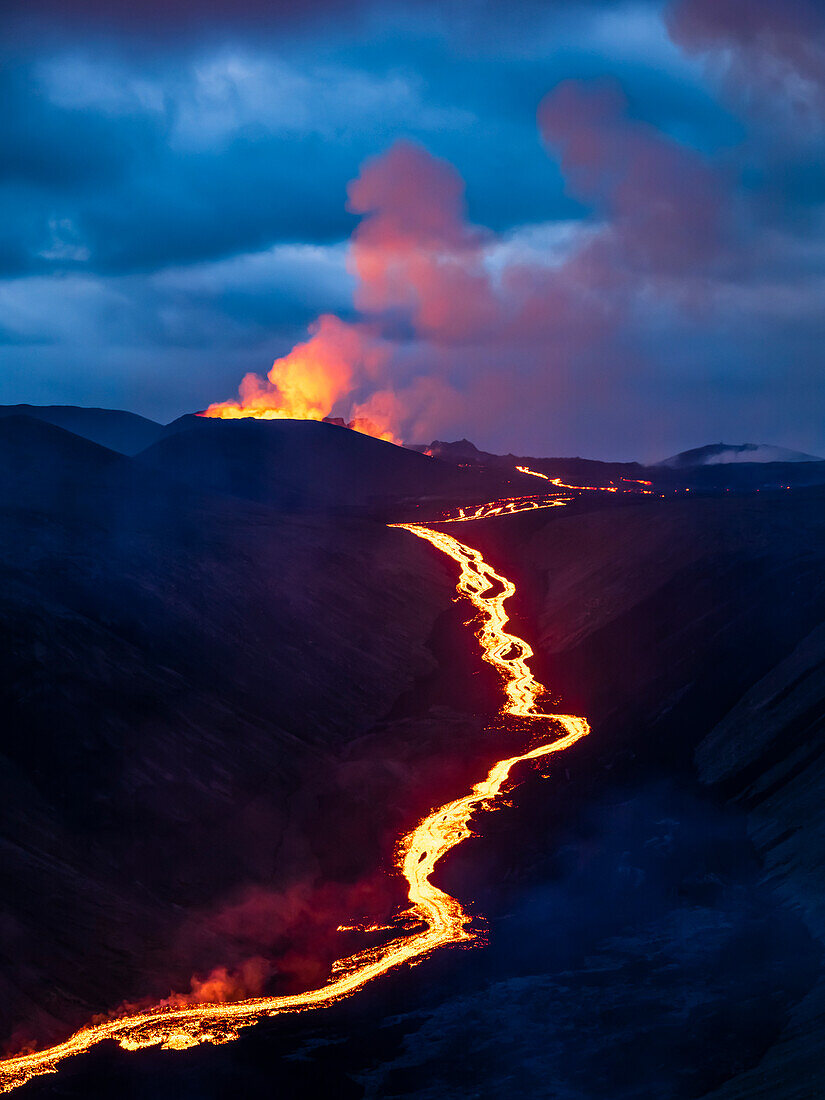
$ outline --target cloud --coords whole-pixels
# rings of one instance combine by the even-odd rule
[[[51,103],[64,110],[97,112],[106,117],[125,118],[144,115],[158,119],[165,127],[170,149],[179,152],[220,151],[240,136],[289,136],[314,134],[328,140],[343,140],[369,125],[384,130],[390,125],[405,125],[424,130],[458,128],[472,124],[474,116],[464,109],[428,103],[422,80],[413,72],[370,72],[340,64],[296,61],[272,54],[238,48],[194,56],[178,65],[148,75],[141,66],[127,67],[119,60],[69,54],[39,63],[36,74]]]
[[[70,6],[55,0],[7,0],[6,17],[19,35],[32,35],[44,24],[63,33],[84,32],[98,35],[113,34],[121,35],[140,34],[149,39],[167,38],[173,36],[204,37],[217,29],[254,31],[294,29],[342,14],[349,14],[351,6],[340,0],[308,0],[300,6],[286,0],[180,0],[172,5],[162,0],[137,0],[130,4],[114,4],[101,0],[75,0]]]
[[[586,262],[599,261],[607,278],[634,272],[652,277],[698,273],[716,260],[722,249],[730,216],[725,183],[716,169],[694,150],[680,144],[645,123],[629,118],[626,98],[613,80],[590,85],[568,80],[543,99],[538,111],[539,123],[545,142],[560,153],[562,171],[577,196],[594,204],[605,221],[605,230],[589,244],[583,258]]]
[[[493,320],[498,308],[483,259],[489,235],[467,222],[463,182],[451,165],[428,154],[422,147],[399,141],[383,156],[369,159],[349,187],[349,209],[363,218],[353,233],[350,264],[357,279],[355,304],[362,312],[375,314],[396,309],[406,310],[419,337],[449,341],[474,338]]]
[[[522,397],[502,363],[518,360],[526,378],[552,393],[563,374],[609,356],[621,362],[621,332],[639,295],[652,289],[680,304],[686,296],[681,281],[689,280],[690,295],[724,250],[727,207],[721,182],[700,155],[628,116],[626,100],[616,84],[565,82],[542,101],[538,116],[544,139],[561,153],[562,169],[576,195],[595,205],[596,223],[583,233],[567,235],[568,248],[552,262],[536,262],[535,253],[504,251],[495,234],[468,221],[463,182],[452,166],[409,141],[396,143],[382,156],[368,159],[348,190],[350,210],[362,217],[351,239],[350,266],[356,279],[355,304],[363,320],[334,326],[335,339],[330,346],[331,318],[321,318],[309,341],[275,363],[267,378],[244,378],[239,401],[223,402],[209,410],[214,415],[321,416],[340,411],[348,420],[367,420],[373,433],[414,440],[435,436],[446,411],[464,407],[481,418],[491,406],[499,410]],[[326,376],[323,402],[296,400],[291,376],[309,368],[308,377]]]
[[[715,435],[771,435],[766,394],[792,376],[774,413],[785,444],[814,451],[824,446],[813,425],[821,402],[807,382],[824,329],[812,306],[819,283],[825,183],[816,150],[822,10],[809,3],[655,2],[502,5],[319,5],[205,4],[118,6],[33,0],[15,8],[19,32],[3,70],[0,332],[5,343],[2,399],[128,404],[163,420],[232,392],[242,375],[286,357],[316,317],[331,313],[389,351],[380,377],[356,377],[347,412],[393,419],[411,439],[464,433],[487,447],[635,455],[636,440],[664,430],[687,435],[663,441],[662,453],[698,442],[712,387]],[[534,129],[535,109],[549,86],[555,90],[541,108],[544,145]]]
[[[332,961],[348,952],[347,933],[338,932],[339,925],[386,923],[405,900],[397,884],[379,874],[354,883],[301,881],[280,890],[256,885],[247,886],[208,911],[191,913],[178,933],[180,959],[192,959],[197,967],[188,991],[172,993],[166,1002],[172,1004],[230,1000],[264,994],[274,981],[284,993],[306,989],[326,982]]]
[[[728,88],[747,101],[772,115],[778,114],[804,128],[814,125],[820,132],[825,118],[825,11],[816,0],[736,0],[675,0],[667,13],[667,24],[674,41],[689,52],[711,55]]]
[[[346,182],[374,145],[388,143],[400,131],[447,136],[466,130],[474,120],[468,108],[431,101],[422,77],[407,70],[372,71],[343,61],[320,62],[286,50],[281,54],[251,48],[217,49],[144,61],[126,60],[115,51],[81,46],[5,67],[0,85],[7,108],[0,123],[4,154],[0,185],[8,215],[0,228],[0,260],[7,273],[75,268],[115,274],[220,258],[285,242],[327,244],[344,239],[354,226],[342,203]],[[72,225],[74,251],[54,250],[51,225]]]

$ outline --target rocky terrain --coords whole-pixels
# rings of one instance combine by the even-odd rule
[[[2,608],[3,807],[2,828],[6,907],[3,926],[3,1024],[8,1035],[21,1022],[40,1035],[132,998],[164,996],[220,962],[187,926],[193,913],[212,911],[240,891],[264,885],[301,890],[299,909],[309,904],[320,875],[319,857],[340,865],[342,882],[365,869],[342,848],[335,826],[345,809],[322,801],[342,757],[434,663],[425,646],[437,618],[450,604],[452,587],[417,541],[370,520],[284,515],[252,502],[193,494],[126,460],[52,426],[26,419],[0,421]],[[268,934],[274,943],[295,915],[290,912]],[[367,796],[355,786],[339,802]]]
[[[4,784],[0,837],[7,903],[1,929],[5,1031],[15,1042],[55,1032],[121,1000],[186,992],[193,976],[240,987],[316,980],[334,944],[323,931],[356,911],[380,912],[395,899],[380,871],[394,838],[420,813],[478,779],[500,747],[479,729],[497,706],[497,680],[477,658],[447,560],[380,520],[415,495],[440,497],[451,476],[437,462],[329,425],[263,425],[197,424],[130,460],[31,418],[0,421],[2,489]],[[535,669],[566,710],[589,715],[594,733],[543,775],[526,770],[512,804],[478,823],[480,836],[448,857],[438,881],[487,919],[487,947],[442,954],[324,1013],[272,1021],[224,1048],[135,1055],[105,1049],[25,1088],[33,1096],[271,1096],[274,1081],[283,1095],[438,1098],[536,1096],[581,1100],[809,1099],[825,1092],[818,1051],[825,1015],[825,914],[822,723],[825,706],[825,497],[818,487],[747,493],[665,496],[581,495],[569,507],[452,527],[519,587],[510,608],[517,631],[535,647]]]

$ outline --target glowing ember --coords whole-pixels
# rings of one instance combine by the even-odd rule
[[[333,966],[330,981],[322,987],[297,994],[258,998],[232,1003],[161,1006],[84,1028],[62,1043],[42,1051],[24,1054],[0,1061],[0,1091],[9,1091],[37,1075],[56,1071],[62,1061],[110,1038],[128,1051],[154,1046],[177,1051],[202,1043],[220,1044],[237,1038],[240,1029],[269,1016],[329,1006],[397,966],[422,959],[432,951],[451,944],[467,943],[475,938],[462,904],[432,884],[431,876],[439,859],[471,835],[469,824],[474,813],[493,805],[517,765],[564,751],[590,732],[584,717],[551,714],[538,708],[538,701],[547,689],[533,677],[527,662],[534,653],[527,642],[506,630],[508,617],[503,604],[515,593],[515,584],[494,570],[484,559],[481,553],[444,533],[418,524],[396,525],[425,540],[456,561],[461,569],[457,590],[471,601],[479,613],[478,635],[484,659],[495,667],[503,679],[506,701],[503,713],[539,722],[546,738],[523,752],[500,760],[469,793],[432,811],[398,844],[395,866],[408,882],[409,908],[395,919],[393,930],[414,929],[410,934],[400,934],[386,943],[338,960]],[[479,518],[483,505],[474,515],[454,517],[455,521]],[[558,506],[567,502],[557,498],[541,506]],[[501,508],[484,514],[506,514]]]

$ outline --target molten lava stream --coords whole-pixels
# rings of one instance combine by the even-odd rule
[[[0,1091],[9,1091],[37,1075],[56,1071],[61,1061],[110,1038],[129,1051],[160,1044],[163,1049],[182,1049],[206,1042],[221,1043],[237,1038],[239,1029],[271,1016],[328,1006],[403,963],[415,962],[445,945],[469,942],[475,938],[461,903],[434,885],[431,880],[437,861],[471,835],[469,824],[473,814],[492,805],[517,765],[565,750],[590,732],[584,717],[550,714],[538,709],[538,699],[546,690],[533,676],[527,663],[534,652],[527,642],[506,630],[508,617],[503,604],[516,591],[513,583],[490,567],[480,552],[437,530],[416,524],[396,525],[427,541],[460,564],[458,591],[472,602],[479,614],[478,636],[484,657],[502,676],[506,697],[503,713],[538,722],[549,738],[520,753],[499,761],[469,793],[432,811],[398,844],[395,866],[408,882],[409,909],[399,916],[397,926],[415,924],[420,929],[336,962],[327,985],[298,994],[258,998],[234,1003],[161,1006],[83,1028],[64,1042],[47,1049],[0,1060]]]

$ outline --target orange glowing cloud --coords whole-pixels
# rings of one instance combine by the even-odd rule
[[[710,275],[729,253],[731,219],[722,177],[705,157],[631,116],[621,87],[607,82],[564,81],[543,100],[538,113],[539,128],[576,197],[593,206],[597,215],[550,261],[469,220],[463,180],[453,167],[413,142],[399,141],[380,156],[367,159],[348,189],[348,210],[360,218],[350,243],[348,267],[355,280],[354,305],[361,318],[351,323],[325,313],[310,330],[310,338],[276,361],[266,378],[247,374],[237,399],[211,406],[204,415],[223,417],[342,419],[349,427],[392,442],[427,439],[468,419],[477,427],[513,414],[534,416],[548,398],[552,380],[576,397],[571,379],[581,371],[597,372],[600,391],[610,382],[604,362],[622,362],[622,328],[632,323],[638,302],[653,293],[691,311],[704,303]]]
[[[489,328],[497,314],[495,299],[482,259],[489,234],[467,222],[463,181],[453,167],[414,144],[400,141],[383,155],[367,161],[349,189],[348,208],[363,218],[351,241],[349,266],[356,279],[355,305],[367,319],[353,323],[325,313],[310,327],[310,337],[274,363],[266,377],[248,373],[241,383],[237,399],[211,404],[202,415],[215,418],[314,419],[340,415],[349,428],[398,444],[403,428],[426,432],[429,420],[420,413],[435,403],[455,404],[456,395],[447,382],[427,374],[401,381],[390,376],[393,345],[380,337],[382,319],[394,311],[407,314],[417,338],[442,344],[461,343]]]
[[[256,956],[245,961],[233,971],[224,966],[214,968],[205,978],[192,977],[190,993],[172,994],[163,1004],[171,1006],[206,1003],[225,1003],[261,995],[267,982],[272,976],[274,969],[269,960]]]
[[[348,209],[363,217],[352,238],[349,265],[357,280],[355,299],[357,307],[368,314],[400,308],[409,311],[417,334],[436,342],[460,342],[487,330],[497,315],[497,304],[484,263],[484,251],[492,235],[468,222],[463,180],[454,167],[411,142],[399,141],[381,156],[368,159],[348,188]]]
[[[361,326],[345,322],[333,315],[323,314],[310,328],[310,339],[297,345],[284,357],[276,360],[265,378],[253,373],[247,374],[240,383],[238,399],[211,404],[201,415],[212,418],[231,419],[249,418],[322,420],[330,415],[338,402],[349,395],[360,381],[377,376],[387,357],[387,350]],[[350,426],[359,431],[394,442],[396,438],[384,422],[373,413],[369,417],[358,414]]]

